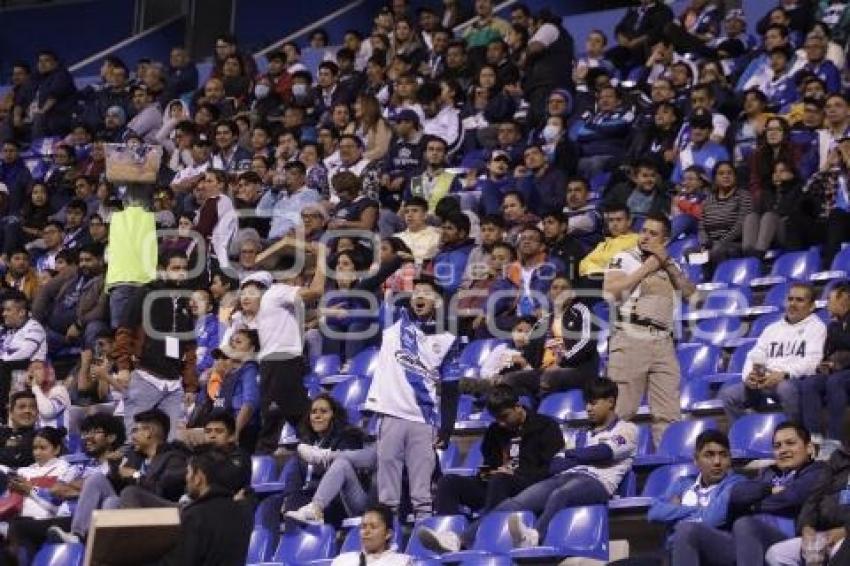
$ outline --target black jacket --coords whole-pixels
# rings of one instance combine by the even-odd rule
[[[807,525],[821,531],[844,526],[850,523],[850,505],[839,505],[840,493],[847,488],[848,480],[850,476],[850,454],[843,445],[833,453],[827,462],[828,470],[814,486],[811,494],[803,505],[798,517],[797,523],[798,531]]]
[[[497,423],[490,424],[485,433],[481,447],[484,465],[496,469],[510,462],[510,450],[512,437],[516,436],[520,437],[519,447],[518,466],[514,473],[518,476],[535,482],[547,478],[551,460],[564,446],[563,434],[557,422],[550,417],[527,411],[526,421],[518,432],[509,431]]]
[[[119,461],[111,461],[110,479],[118,492],[125,487],[132,485],[137,485],[161,497],[174,501],[178,501],[185,491],[185,478],[188,461],[189,451],[183,444],[175,442],[162,445],[145,469],[144,466],[145,456],[140,453],[133,451],[127,455],[125,465],[136,470],[144,470],[141,477],[138,481],[124,479],[118,476]]]
[[[4,465],[13,468],[17,468],[27,466],[34,462],[32,450],[32,445],[35,432],[35,428],[16,429],[6,426],[0,427],[0,465]]]
[[[842,319],[830,321],[827,330],[827,337],[824,352],[824,360],[833,362],[835,371],[843,370],[850,366],[850,313]]]
[[[733,514],[742,515],[757,513],[767,513],[792,518],[796,518],[803,504],[811,494],[815,486],[826,478],[829,473],[828,466],[823,462],[817,461],[808,463],[781,482],[782,472],[773,465],[762,470],[756,479],[739,482],[731,488],[730,507]],[[781,492],[773,494],[772,489],[779,480],[784,487]]]
[[[253,513],[250,505],[234,501],[228,490],[214,487],[207,494],[183,508],[181,512],[181,533],[177,547],[155,563],[159,566],[242,566],[245,562],[253,526]]]

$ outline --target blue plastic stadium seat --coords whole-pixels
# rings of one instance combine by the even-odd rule
[[[335,385],[331,391],[332,397],[338,401],[344,406],[351,407],[362,405],[365,401],[371,382],[371,378],[364,378],[352,377]]]
[[[263,498],[257,506],[254,515],[254,529],[262,528],[267,530],[272,533],[277,533],[280,528],[281,515],[280,511],[283,504],[283,496],[280,494],[275,494],[268,497]]]
[[[488,427],[494,420],[488,411],[477,409],[475,405],[475,398],[470,395],[461,395],[458,404],[457,416],[455,424],[455,430],[468,432],[473,431],[482,431]]]
[[[709,383],[702,379],[683,380],[680,385],[680,407],[682,411],[691,411],[696,409],[700,404],[712,399],[713,395]]]
[[[774,308],[776,312],[780,312],[784,311],[785,304],[788,293],[792,284],[789,280],[785,282],[778,284],[770,288],[763,301],[763,306]]]
[[[291,424],[287,422],[282,428],[280,437],[279,441],[279,445],[283,446],[288,445],[297,444],[298,440],[298,432]]]
[[[310,561],[329,558],[333,555],[335,538],[335,531],[332,526],[324,524],[299,527],[294,525],[281,534],[278,545],[273,557],[272,561],[294,566]]]
[[[607,561],[609,557],[608,543],[609,539],[608,508],[604,505],[587,506],[564,508],[554,516],[547,530],[543,545],[539,547],[515,549],[510,552],[510,556],[515,560],[531,559],[540,560],[549,558],[553,559],[569,557],[584,557]]]
[[[691,330],[691,339],[697,341],[702,342],[716,346],[722,346],[727,343],[731,342],[743,337],[744,331],[741,319],[736,316],[722,316],[700,320],[690,326]]]
[[[667,246],[668,252],[675,261],[681,265],[687,264],[686,263],[685,253],[700,246],[698,238],[695,236],[690,236],[669,243]]]
[[[708,344],[688,343],[679,345],[676,352],[680,367],[682,379],[686,380],[697,379],[710,374],[716,373],[719,365],[720,357],[720,350],[716,347]]]
[[[733,458],[749,459],[768,458],[773,458],[773,451],[772,447],[774,430],[778,425],[787,420],[784,414],[780,413],[747,414],[735,421],[732,425],[729,432],[730,445]]]
[[[523,524],[529,527],[534,525],[534,514],[528,510],[518,512],[491,512],[484,516],[479,525],[474,542],[471,549],[457,552],[444,554],[442,558],[443,562],[454,562],[477,559],[489,555],[507,555],[513,549],[513,545],[508,526],[508,520],[511,515],[518,514]]]
[[[692,463],[675,464],[665,465],[654,469],[648,476],[640,497],[634,497],[614,499],[609,502],[609,509],[631,509],[647,507],[651,504],[653,498],[658,497],[666,491],[667,487],[681,477],[689,475],[693,475],[697,473],[696,466]]]
[[[273,543],[274,542],[272,533],[266,529],[258,528],[252,532],[249,545],[248,553],[246,559],[246,564],[252,565],[265,561],[269,556],[271,552]]]
[[[756,287],[761,287],[770,286],[787,281],[808,281],[820,264],[820,254],[815,250],[807,250],[809,251],[787,252],[777,258],[768,276],[756,278],[751,281],[751,286]]]
[[[705,301],[699,309],[689,309],[687,313],[681,318],[684,320],[699,320],[723,315],[728,316],[739,315],[748,309],[752,301],[751,291],[747,288],[739,287],[730,287],[726,288],[714,290],[709,293]]]
[[[321,378],[322,385],[332,385],[344,381],[353,377],[372,377],[377,367],[378,359],[378,348],[366,348],[354,356],[350,361],[347,367],[340,371],[340,373],[330,374]]]
[[[445,449],[437,450],[440,467],[444,474],[447,469],[456,467],[460,467],[460,449],[454,441],[450,441]]]
[[[844,247],[834,257],[829,270],[818,272],[811,275],[811,281],[816,282],[829,281],[847,278],[850,273],[850,247]]]
[[[654,453],[654,449],[651,431],[651,426],[648,424],[637,425],[638,431],[636,452],[636,456],[642,456]]]
[[[721,384],[736,380],[740,380],[742,371],[748,354],[755,344],[755,340],[738,346],[733,353],[726,368],[725,372],[705,376],[705,380],[711,383],[717,383]]]
[[[711,282],[699,284],[699,289],[707,291],[729,287],[734,287],[749,286],[750,281],[761,274],[761,262],[756,258],[743,258],[739,259],[732,259],[721,262],[716,269],[712,278]]]
[[[441,556],[422,546],[417,533],[423,528],[429,528],[439,532],[453,532],[460,536],[469,524],[467,518],[461,515],[451,515],[447,516],[434,516],[419,520],[415,524],[408,541],[405,553],[413,557],[431,559]]]
[[[718,428],[715,419],[694,419],[696,420],[680,421],[671,423],[664,432],[660,444],[655,454],[635,457],[635,466],[652,466],[689,461],[693,458],[696,437],[705,430]]]
[[[252,489],[261,497],[266,494],[277,493],[282,492],[288,476],[297,472],[298,466],[298,458],[293,457],[288,459],[285,463],[278,477],[252,485]]]
[[[478,377],[480,368],[490,353],[496,346],[503,341],[491,338],[487,339],[473,340],[463,348],[458,360],[458,364],[464,377]]]
[[[276,470],[276,462],[272,456],[254,455],[252,458],[252,465],[251,484],[252,486],[271,481],[275,478]]]
[[[618,486],[615,496],[618,497],[634,497],[637,493],[637,477],[633,470],[629,470],[623,478]]]
[[[574,389],[563,392],[551,393],[543,398],[538,408],[538,413],[549,416],[561,422],[566,422],[585,417],[585,404],[582,391]]]
[[[341,361],[339,355],[335,354],[325,354],[317,358],[311,369],[311,374],[319,378],[322,378],[334,374],[339,374],[341,367]]]
[[[359,517],[354,520],[347,520],[342,527],[345,529],[345,536],[341,547],[339,553],[361,551],[360,525],[361,519]],[[395,517],[393,529],[393,536],[391,544],[391,548],[397,550],[401,549],[403,545],[403,531],[400,522]]]
[[[31,566],[82,566],[85,550],[84,544],[67,544],[46,544],[42,546],[33,559]]]
[[[483,456],[481,449],[482,440],[478,439],[470,445],[467,453],[462,465],[458,467],[450,467],[443,469],[443,474],[449,474],[469,476],[475,474],[483,462]]]

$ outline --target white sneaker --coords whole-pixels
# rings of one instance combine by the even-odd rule
[[[306,464],[323,465],[328,465],[333,459],[333,452],[331,449],[323,448],[304,443],[298,443],[296,450],[299,456]]]
[[[423,546],[429,550],[440,554],[459,551],[461,547],[461,541],[457,534],[453,532],[439,532],[429,528],[423,527],[418,532],[418,537]]]
[[[48,528],[47,535],[48,540],[64,543],[69,543],[76,544],[82,542],[79,536],[71,532],[66,532],[57,525],[54,525]]]
[[[528,548],[538,546],[539,538],[539,532],[535,529],[525,526],[522,521],[520,514],[513,514],[508,519],[508,527],[514,548]]]
[[[287,511],[284,516],[298,523],[314,525],[320,525],[324,523],[323,514],[323,510],[316,504],[311,502],[294,511]]]

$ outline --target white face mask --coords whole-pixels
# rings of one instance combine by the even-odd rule
[[[269,94],[271,89],[269,85],[263,84],[257,84],[254,88],[254,94],[257,99],[262,99],[266,98]]]
[[[542,132],[542,136],[544,140],[548,143],[553,142],[559,136],[560,132],[560,127],[553,125],[546,125]]]
[[[304,97],[307,93],[307,85],[300,83],[296,83],[298,84],[293,84],[292,89],[294,97]]]

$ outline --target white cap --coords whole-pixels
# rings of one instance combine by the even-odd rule
[[[273,284],[274,280],[271,274],[267,271],[258,271],[249,274],[243,278],[240,284],[240,288],[246,284],[250,282],[255,282],[267,288],[268,288]]]

